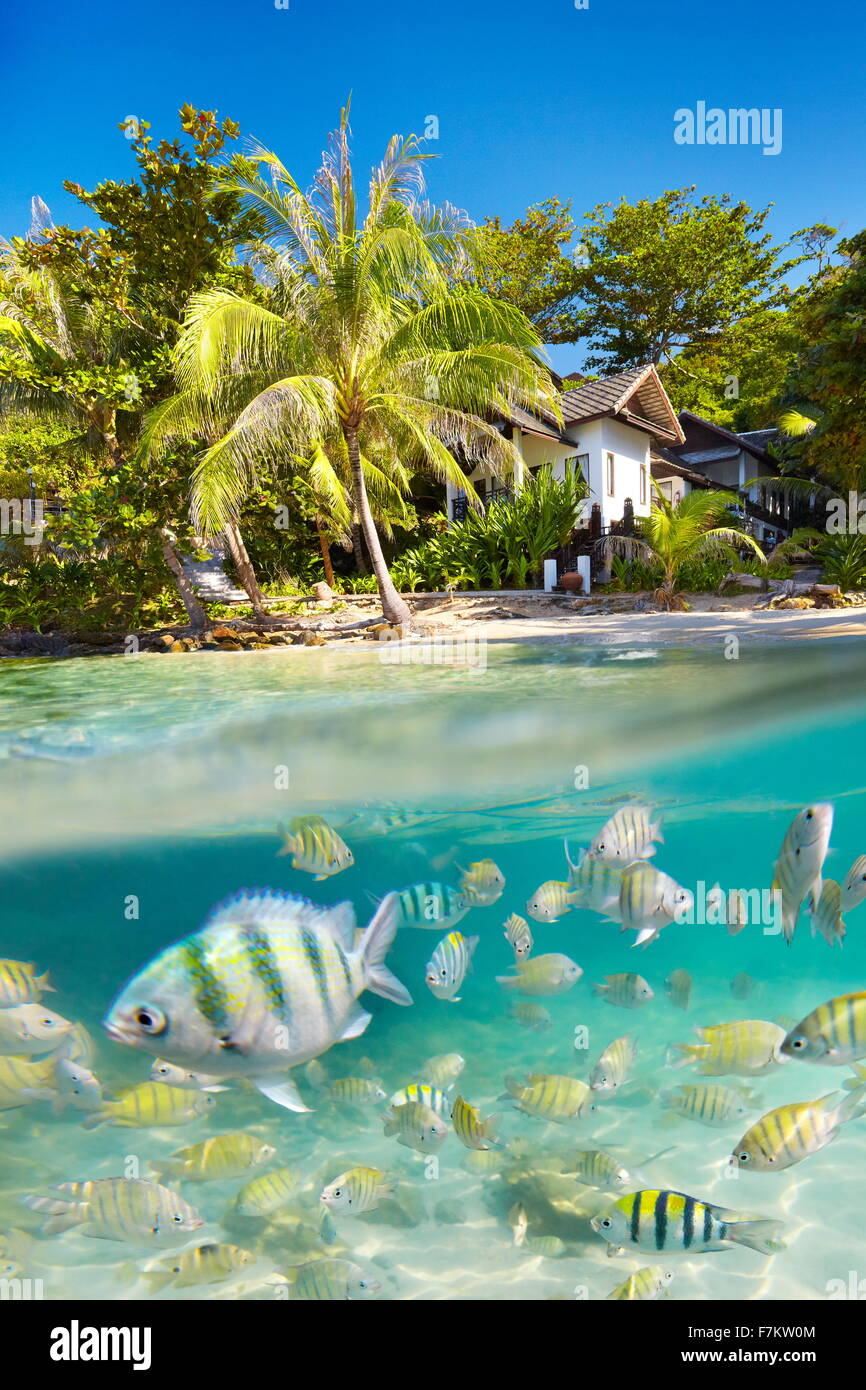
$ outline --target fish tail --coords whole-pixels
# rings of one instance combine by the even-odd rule
[[[366,981],[366,988],[378,995],[400,1005],[410,1005],[413,1001],[408,991],[391,971],[384,964],[385,958],[393,942],[399,920],[398,898],[396,893],[390,893],[382,900],[361,941],[361,949]]]
[[[484,1125],[485,1136],[490,1143],[497,1146],[500,1142],[499,1128],[501,1123],[501,1116],[497,1113],[492,1114],[494,1115],[489,1116]]]
[[[727,1235],[732,1242],[745,1246],[759,1253],[772,1254],[784,1249],[786,1245],[778,1238],[784,1227],[784,1222],[770,1219],[753,1219],[733,1222],[729,1225]]]
[[[609,992],[610,986],[606,983],[597,983],[593,985],[593,994],[597,996],[602,996]]]
[[[675,1069],[683,1067],[701,1058],[704,1054],[705,1044],[675,1043],[666,1047],[666,1065]]]
[[[82,1127],[86,1130],[92,1130],[103,1124],[108,1123],[111,1117],[111,1112],[107,1109],[102,1109],[94,1112],[88,1115],[82,1123]]]
[[[504,1083],[506,1087],[506,1091],[501,1098],[507,1098],[520,1099],[524,1090],[524,1085],[511,1076],[504,1077]]]
[[[665,843],[661,827],[662,819],[661,814],[656,821],[651,823],[650,832],[650,836],[651,840],[661,843]]]
[[[34,982],[37,988],[44,992],[57,992],[55,988],[49,981],[49,972],[47,971],[40,977],[36,977]]]
[[[841,1124],[861,1116],[866,1112],[866,1085],[861,1084],[849,1090],[847,1094],[839,1105],[835,1123]]]
[[[504,989],[513,989],[517,987],[519,983],[519,976],[497,976],[495,978],[497,983],[499,983]]]

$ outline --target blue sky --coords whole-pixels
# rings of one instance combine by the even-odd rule
[[[282,10],[271,0],[152,0],[142,6],[111,0],[82,0],[63,6],[17,6],[7,19],[0,120],[6,138],[0,199],[0,235],[27,232],[31,195],[42,195],[57,221],[84,222],[83,209],[61,189],[65,177],[90,187],[104,178],[129,176],[133,161],[117,123],[130,114],[150,120],[155,134],[176,134],[176,109],[185,101],[227,114],[268,145],[307,183],[348,91],[353,92],[354,145],[359,173],[378,159],[391,132],[422,132],[429,116],[438,118],[439,136],[428,172],[430,196],[464,206],[476,220],[497,212],[508,222],[533,203],[556,194],[580,214],[599,202],[654,195],[693,182],[701,193],[730,193],[756,206],[775,203],[769,227],[780,240],[802,226],[825,220],[851,234],[866,222],[866,105],[862,99],[866,21],[863,0],[723,0],[592,0],[580,11],[572,0],[293,0]],[[712,107],[782,108],[782,153],[766,157],[759,146],[676,145],[673,112],[701,101]],[[569,366],[577,350],[564,348],[553,354],[557,366]]]

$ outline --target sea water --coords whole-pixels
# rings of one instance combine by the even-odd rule
[[[180,1127],[84,1129],[81,1114],[33,1098],[0,1113],[0,1241],[12,1234],[25,1273],[44,1298],[144,1298],[141,1270],[155,1252],[74,1232],[47,1237],[22,1199],[61,1181],[152,1175],[148,1165],[214,1133],[243,1129],[265,1138],[298,1179],[290,1206],[265,1221],[239,1217],[232,1203],[243,1181],[177,1185],[207,1222],[186,1244],[224,1239],[253,1252],[260,1263],[227,1283],[159,1293],[159,1298],[283,1298],[292,1267],[329,1254],[371,1271],[387,1299],[601,1299],[638,1267],[660,1262],[674,1271],[673,1299],[858,1298],[866,1272],[863,1182],[866,1120],[849,1122],[833,1144],[781,1173],[733,1173],[726,1160],[746,1128],[773,1106],[837,1091],[850,1072],[792,1061],[746,1083],[756,1096],[748,1117],[716,1130],[664,1112],[659,1092],[704,1078],[670,1066],[669,1045],[693,1038],[693,1027],[745,1018],[796,1020],[829,997],[865,986],[866,903],[849,914],[843,950],[811,937],[805,912],[791,947],[767,921],[732,935],[722,926],[672,923],[647,949],[592,911],[571,911],[551,925],[530,921],[536,952],[566,952],[584,971],[573,990],[539,1001],[553,1017],[547,1032],[526,1031],[508,1014],[512,998],[496,981],[514,962],[502,925],[544,880],[566,878],[565,836],[574,855],[621,805],[641,802],[661,813],[664,839],[653,862],[687,887],[770,889],[773,863],[792,817],[809,802],[832,801],[836,817],[824,876],[841,879],[866,845],[866,655],[855,641],[697,649],[596,647],[575,643],[487,644],[484,661],[401,662],[370,648],[8,662],[0,665],[0,956],[35,962],[57,987],[43,1002],[91,1030],[97,1048],[94,1068],[108,1096],[148,1076],[151,1058],[107,1039],[100,1022],[121,985],[164,946],[198,928],[214,905],[244,888],[269,888],[332,904],[349,899],[364,926],[384,893],[426,880],[457,884],[468,864],[492,857],[507,879],[500,901],[471,911],[458,928],[481,939],[458,1003],[434,999],[424,970],[442,931],[402,928],[387,963],[415,998],[410,1009],[364,994],[372,1021],[362,1038],[334,1047],[320,1059],[332,1078],[375,1072],[388,1095],[423,1076],[428,1057],[458,1051],[467,1062],[452,1091],[500,1121],[502,1143],[480,1172],[452,1131],[437,1156],[415,1154],[384,1135],[380,1106],[337,1107],[296,1073],[311,1114],[288,1113],[245,1085],[219,1093],[205,1115]],[[605,1148],[650,1185],[784,1221],[786,1250],[768,1257],[743,1248],[708,1254],[646,1252],[611,1260],[589,1219],[613,1200],[568,1174],[569,1154]],[[583,1120],[555,1124],[517,1112],[504,1094],[506,1077],[541,1072],[587,1078],[603,1047],[626,1032],[638,1036],[631,1082]],[[321,882],[280,856],[280,825],[309,812],[324,816],[354,850],[354,867]],[[320,1235],[321,1187],[359,1163],[389,1172],[396,1196],[361,1218],[336,1215],[329,1245]],[[592,989],[608,974],[639,970],[655,997],[635,1012],[608,1005]],[[556,1235],[564,1244],[555,1259],[514,1242],[514,1208],[526,1212],[530,1236]],[[689,1011],[674,1008],[663,982],[678,967],[694,977]],[[734,998],[729,983],[741,971],[755,980],[750,998]]]

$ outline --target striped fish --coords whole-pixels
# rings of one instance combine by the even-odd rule
[[[93,1112],[101,1109],[104,1103],[101,1084],[93,1072],[81,1064],[63,1057],[55,1058],[52,1054],[53,1072],[51,1084],[44,1087],[35,1087],[24,1092],[28,1098],[50,1101],[54,1114],[62,1114],[68,1106],[83,1112]]]
[[[0,1056],[0,1111],[18,1108],[39,1099],[38,1093],[53,1090],[55,1077],[55,1060],[54,1056],[32,1060],[25,1056]]]
[[[681,1250],[702,1253],[725,1250],[741,1244],[760,1253],[768,1254],[784,1248],[778,1238],[783,1223],[773,1220],[746,1217],[742,1214],[709,1204],[683,1193],[663,1190],[643,1190],[622,1196],[608,1210],[591,1219],[592,1228],[608,1242],[608,1254],[619,1254],[633,1247],[658,1251]]]
[[[161,1177],[182,1178],[191,1182],[220,1181],[245,1175],[251,1169],[269,1161],[276,1155],[276,1149],[256,1136],[240,1131],[210,1137],[200,1143],[179,1150],[166,1160],[151,1163],[151,1168]]]
[[[283,1167],[255,1177],[242,1188],[235,1199],[235,1208],[242,1216],[253,1217],[267,1216],[289,1202],[297,1191],[298,1181],[293,1171],[287,1167]]]
[[[115,1001],[104,1024],[112,1039],[165,1058],[175,1064],[221,1078],[243,1076],[273,1101],[295,1111],[307,1109],[287,1071],[327,1051],[335,1042],[361,1036],[372,1018],[356,1002],[367,988],[399,1004],[411,1004],[411,996],[383,963],[397,929],[398,905],[393,893],[383,900],[367,930],[356,939],[354,910],[349,902],[327,909],[293,896],[264,892],[240,895],[218,908],[200,931],[165,950],[131,980]]]
[[[554,923],[574,906],[574,897],[565,881],[548,880],[541,884],[526,903],[526,911],[534,920],[544,923]]]
[[[630,1034],[614,1040],[606,1047],[591,1072],[590,1085],[592,1091],[603,1094],[612,1094],[625,1082],[631,1064],[637,1052],[636,1042]]]
[[[197,1118],[215,1103],[214,1098],[207,1094],[152,1082],[146,1082],[125,1091],[117,1101],[105,1101],[100,1108],[85,1119],[83,1128],[92,1129],[104,1124],[115,1126],[142,1128],[157,1126],[170,1126],[188,1123]]]
[[[525,1000],[521,1000],[514,1003],[510,1008],[509,1015],[521,1026],[538,1032],[544,1031],[552,1026],[552,1016],[544,1006]]]
[[[479,940],[478,935],[466,938],[459,932],[453,930],[436,947],[426,967],[426,982],[434,997],[451,1002],[459,1002],[460,996],[459,992],[466,974],[471,967],[471,961]]]
[[[654,997],[654,992],[643,976],[629,972],[605,976],[605,982],[593,985],[593,992],[609,1004],[629,1009],[639,1008]]]
[[[445,1092],[425,1082],[413,1082],[393,1094],[388,1103],[389,1111],[411,1103],[417,1103],[430,1107],[439,1117],[446,1117],[450,1114],[451,1103]]]
[[[563,953],[550,953],[525,959],[516,963],[514,976],[497,976],[496,981],[504,988],[524,995],[545,997],[566,992],[574,986],[583,973],[582,968]]]
[[[383,1115],[385,1137],[395,1136],[399,1144],[423,1153],[437,1152],[447,1138],[448,1128],[442,1118],[428,1105],[413,1101],[393,1107]]]
[[[758,1172],[768,1172],[786,1169],[825,1147],[837,1137],[841,1125],[863,1113],[866,1108],[866,1087],[847,1094],[841,1092],[831,1093],[813,1102],[787,1104],[770,1111],[752,1126],[734,1148],[731,1158],[735,1166]]]
[[[832,1066],[848,1065],[866,1056],[866,991],[836,997],[820,1005],[790,1030],[781,1045],[781,1053],[785,1056]]]
[[[228,1088],[217,1084],[217,1078],[200,1073],[190,1071],[158,1058],[152,1064],[150,1072],[150,1080],[157,1083],[173,1086],[178,1088],[214,1092],[222,1092]]]
[[[517,914],[512,913],[504,924],[504,936],[514,951],[515,959],[519,961],[529,956],[533,946],[533,939],[531,931],[525,919]]]
[[[90,1181],[63,1183],[51,1189],[55,1196],[34,1195],[24,1199],[28,1209],[48,1215],[42,1227],[42,1234],[48,1236],[75,1229],[85,1236],[123,1241],[141,1245],[171,1245],[186,1240],[188,1234],[205,1224],[196,1209],[169,1188],[145,1180],[109,1178]]]
[[[349,1077],[332,1080],[327,1087],[327,1095],[333,1102],[358,1105],[376,1103],[386,1098],[386,1093],[378,1082],[365,1077]]]
[[[255,1264],[258,1258],[254,1253],[228,1243],[208,1243],[186,1250],[171,1258],[169,1262],[146,1268],[141,1275],[150,1293],[155,1293],[167,1287],[191,1287],[224,1282],[242,1270]]]
[[[665,979],[665,988],[669,999],[675,1007],[685,1011],[689,1008],[692,985],[692,978],[689,972],[684,969],[676,969]]]
[[[843,913],[851,910],[866,898],[866,855],[861,855],[854,861],[845,878],[842,888],[842,899],[841,906]]]
[[[628,865],[622,872],[619,902],[619,916],[622,931],[633,930],[637,933],[633,946],[648,945],[657,938],[662,929],[676,920],[680,921],[693,909],[694,899],[692,892],[681,886],[670,876],[643,861],[637,861]]]
[[[421,882],[404,889],[396,894],[399,915],[398,926],[431,930],[447,930],[455,926],[466,916],[471,906],[465,894],[457,889],[439,882]]]
[[[674,1277],[673,1271],[665,1269],[660,1266],[650,1266],[639,1270],[630,1276],[607,1296],[607,1300],[624,1301],[650,1301],[667,1297],[667,1289]]]
[[[567,1246],[560,1238],[554,1235],[544,1235],[534,1236],[526,1235],[520,1247],[525,1253],[541,1256],[547,1258],[560,1258],[567,1252]]]
[[[323,1189],[320,1199],[332,1212],[359,1214],[375,1209],[382,1198],[393,1193],[393,1182],[385,1173],[375,1168],[359,1166],[341,1174]]]
[[[293,819],[288,830],[280,828],[285,841],[277,856],[294,855],[292,868],[313,874],[316,881],[322,880],[341,872],[355,863],[352,852],[339,835],[320,815],[309,815]]]
[[[343,1259],[328,1258],[309,1262],[290,1271],[290,1301],[346,1301],[375,1299],[381,1290],[381,1284],[369,1273],[351,1261]]]
[[[650,806],[628,805],[619,809],[607,822],[591,844],[590,853],[598,859],[618,859],[627,863],[635,860],[651,858],[656,852],[654,842],[664,843],[661,828],[661,818],[652,821],[653,810]]]
[[[576,1153],[573,1165],[569,1164],[568,1172],[573,1172],[583,1184],[602,1190],[621,1190],[632,1182],[631,1175],[616,1159],[602,1150],[584,1150]]]
[[[662,1092],[659,1098],[664,1108],[712,1127],[725,1127],[730,1120],[744,1116],[749,1108],[740,1094],[730,1088],[720,1085],[682,1085],[670,1091]]]
[[[592,910],[606,916],[618,915],[622,874],[625,864],[619,860],[594,858],[587,850],[581,850],[579,860],[575,862],[571,860],[568,840],[565,839],[565,850],[569,871],[567,885],[572,894],[572,907]]]
[[[808,897],[814,909],[820,899],[822,884],[822,868],[827,854],[833,821],[833,806],[828,803],[820,803],[805,808],[795,817],[786,834],[774,867],[773,890],[781,893],[781,928],[787,943],[793,939],[802,902]]]
[[[492,859],[485,859],[469,865],[469,870],[462,871],[460,886],[471,906],[488,906],[493,904],[502,896],[506,880],[501,871]]]
[[[842,889],[838,883],[830,879],[823,881],[820,899],[810,914],[811,935],[820,934],[830,947],[837,945],[841,946],[846,933],[841,910]]]
[[[491,1116],[485,1120],[481,1119],[479,1110],[464,1100],[463,1096],[457,1096],[451,1113],[451,1117],[455,1133],[465,1147],[475,1150],[486,1150],[498,1144],[498,1116]]]
[[[427,1060],[420,1069],[421,1074],[435,1087],[443,1089],[449,1089],[463,1071],[466,1065],[464,1057],[458,1053],[437,1055]]]
[[[39,1002],[44,992],[53,990],[47,973],[37,977],[35,964],[21,962],[9,959],[0,959],[0,1008],[5,1009],[22,1003]]]
[[[731,1023],[695,1028],[700,1041],[695,1044],[673,1044],[682,1057],[672,1065],[680,1067],[697,1063],[700,1074],[713,1076],[728,1075],[753,1076],[767,1073],[781,1062],[786,1031],[778,1025],[764,1020],[742,1020]]]
[[[582,1118],[595,1111],[596,1107],[590,1087],[578,1079],[556,1074],[531,1074],[526,1085],[509,1076],[505,1078],[506,1092],[514,1101],[515,1108],[535,1117],[560,1123],[573,1118]]]

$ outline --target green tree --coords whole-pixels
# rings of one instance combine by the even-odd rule
[[[464,223],[449,211],[421,204],[423,150],[417,138],[392,137],[382,164],[372,172],[366,216],[359,213],[349,151],[348,111],[344,111],[309,196],[274,154],[260,148],[249,159],[234,158],[219,185],[264,219],[274,258],[274,281],[267,306],[220,288],[192,297],[176,354],[177,396],[151,414],[146,435],[147,452],[159,451],[170,438],[221,434],[200,458],[193,482],[193,512],[198,525],[210,535],[243,503],[263,458],[293,459],[320,448],[334,464],[346,451],[353,501],[374,570],[385,616],[395,623],[407,623],[411,614],[392,583],[370,506],[364,460],[389,467],[421,466],[465,486],[465,475],[454,454],[504,470],[515,463],[515,448],[486,420],[490,412],[507,412],[512,403],[558,411],[550,377],[538,355],[540,337],[520,311],[471,287],[454,287],[452,272]]]
[[[575,257],[564,254],[575,232],[569,203],[564,204],[554,197],[528,209],[526,215],[503,229],[500,217],[490,218],[468,234],[467,240],[476,254],[472,271],[476,283],[495,298],[509,302],[519,308],[534,325],[543,341],[549,343],[571,343],[581,336],[577,300],[580,278]]]

